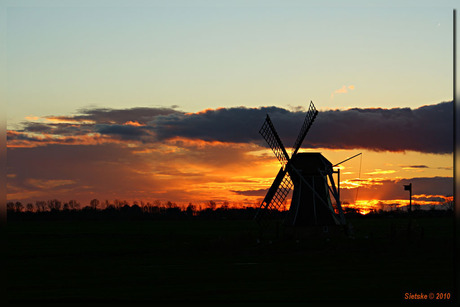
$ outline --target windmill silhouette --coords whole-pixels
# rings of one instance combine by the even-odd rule
[[[284,220],[284,225],[290,227],[326,226],[335,225],[346,225],[345,219],[340,201],[339,189],[334,182],[333,174],[339,172],[333,170],[333,165],[321,153],[297,153],[304,139],[318,114],[313,102],[310,102],[306,117],[293,147],[290,158],[268,115],[259,132],[266,141],[280,162],[281,167],[258,210],[255,219],[259,222],[262,231],[269,225],[270,215],[278,211],[293,187],[291,205]],[[335,200],[335,204],[330,200]]]

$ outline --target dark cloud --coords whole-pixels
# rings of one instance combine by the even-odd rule
[[[90,124],[80,123],[76,124],[64,123],[45,123],[25,122],[23,124],[24,128],[17,131],[24,132],[29,132],[40,134],[58,135],[67,136],[74,136],[83,135],[89,133],[94,132],[94,124]]]
[[[147,130],[149,128],[142,126],[120,125],[110,125],[105,124],[105,125],[95,125],[95,131],[101,134],[110,135],[116,135],[125,140],[138,140],[144,136],[148,136],[149,134]]]
[[[266,146],[265,142],[258,132],[268,113],[288,152],[295,140],[305,117],[305,111],[291,111],[276,107],[249,108],[237,107],[233,108],[224,108],[191,114],[178,111],[171,108],[157,108],[107,109],[79,110],[84,114],[66,117],[52,117],[56,119],[80,122],[80,124],[58,123],[25,123],[24,129],[16,131],[23,133],[38,133],[67,136],[76,136],[97,133],[113,137],[119,140],[125,140],[155,143],[178,137],[211,141],[242,143],[252,143]],[[425,106],[415,109],[404,108],[384,109],[358,109],[321,111],[301,147],[308,148],[351,149],[365,149],[379,151],[404,151],[409,150],[421,152],[443,154],[453,152],[453,129],[452,102],[444,102],[436,105]],[[9,141],[21,138],[26,139],[31,137],[26,135],[12,134],[7,137]]]
[[[360,148],[378,151],[402,151],[409,150],[433,153],[451,153],[453,148],[453,127],[452,102],[445,102],[436,105],[426,106],[413,110],[406,108],[382,109],[362,109],[336,110],[320,112],[307,137],[303,143],[303,147],[315,148],[348,149]],[[245,142],[264,143],[258,131],[268,113],[287,149],[294,143],[304,119],[305,112],[293,112],[275,107],[254,109],[238,108],[212,110],[202,113],[189,115],[179,114],[158,117],[150,123],[154,126],[159,139],[165,139],[175,136],[233,142]]]
[[[249,196],[256,196],[265,197],[266,193],[267,193],[268,189],[259,189],[255,190],[251,190],[241,191],[232,190],[230,191],[238,195]]]
[[[168,139],[177,136],[196,139],[201,139],[207,141],[236,142],[251,143],[256,142],[260,142],[261,138],[258,131],[264,120],[267,113],[277,114],[279,113],[288,115],[290,112],[286,110],[274,107],[254,109],[240,107],[236,108],[210,110],[202,113],[192,114],[174,114],[167,116],[159,116],[149,123],[154,127],[159,139]]]
[[[352,109],[344,111],[331,111],[320,113],[318,120],[307,140],[311,147],[336,148],[350,149],[355,148],[362,148],[379,151],[400,151],[409,150],[433,153],[451,153],[453,149],[453,129],[452,102],[446,102],[435,105],[425,106],[413,110],[406,108],[384,109]]]
[[[420,201],[435,202],[442,202],[446,201],[446,198],[436,196],[433,196],[429,197],[420,197],[412,198],[416,201]]]
[[[405,168],[416,169],[429,168],[428,166],[424,165],[400,165],[400,167]]]
[[[138,108],[122,109],[111,109],[107,108],[87,109],[80,109],[79,111],[80,115],[64,117],[49,117],[51,118],[63,120],[92,121],[97,123],[118,124],[122,124],[131,121],[136,121],[142,124],[144,124],[151,119],[161,115],[168,115],[178,113],[182,113],[171,108],[162,108],[136,107]]]
[[[37,133],[49,133],[52,128],[50,125],[39,123],[29,122],[24,124],[26,125],[22,131],[25,131]]]

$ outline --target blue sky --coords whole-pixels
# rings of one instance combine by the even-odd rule
[[[69,1],[20,1],[6,6],[6,73],[8,125],[17,124],[27,116],[66,115],[87,107],[177,106],[183,111],[194,112],[209,108],[240,106],[256,107],[270,105],[285,107],[304,105],[311,99],[322,109],[357,107],[414,107],[450,100],[452,96],[452,2],[445,1],[387,2],[343,2],[278,1]]]

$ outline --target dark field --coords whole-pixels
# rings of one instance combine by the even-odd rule
[[[12,302],[36,302],[40,300],[68,302],[178,301],[253,301],[296,301],[362,300],[385,301],[404,301],[405,293],[453,293],[453,219],[449,217],[421,217],[413,221],[413,231],[407,235],[408,218],[361,218],[351,221],[355,230],[354,240],[341,235],[265,240],[257,243],[257,226],[253,221],[211,220],[163,221],[14,221],[7,223],[8,247],[7,261],[8,275],[8,299]]]

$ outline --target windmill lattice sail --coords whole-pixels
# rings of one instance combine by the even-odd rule
[[[272,123],[270,118],[267,113],[266,119],[264,123],[259,132],[264,138],[282,165],[286,165],[289,159],[289,157]]]
[[[296,154],[300,147],[305,137],[313,123],[318,113],[312,101],[311,100],[308,111],[305,118],[304,122],[297,138],[294,144],[292,154],[291,152],[291,157],[292,157]]]
[[[279,172],[266,195],[256,215],[256,219],[263,228],[266,228],[268,225],[267,221],[267,217],[271,215],[274,211],[279,209],[284,203],[287,197],[293,186],[292,180],[290,178],[289,174],[286,174],[286,171],[282,166]]]

